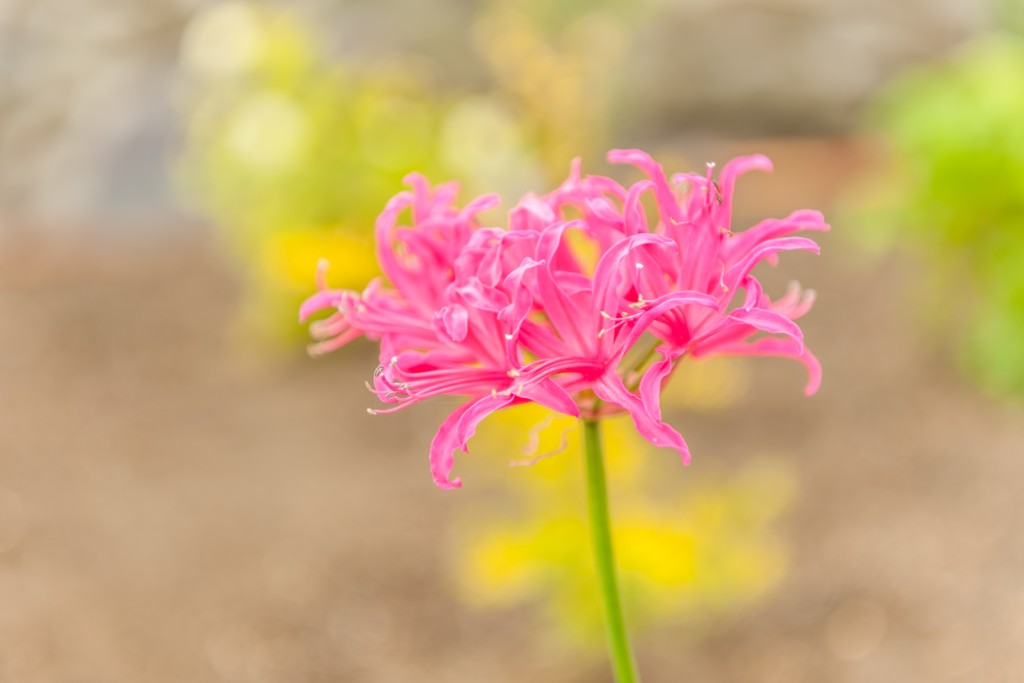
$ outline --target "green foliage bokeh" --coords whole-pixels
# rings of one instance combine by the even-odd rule
[[[1024,41],[1014,35],[998,34],[974,42],[947,63],[906,74],[895,81],[875,102],[874,123],[891,147],[893,169],[872,192],[868,228],[885,241],[911,247],[925,254],[937,288],[933,301],[947,332],[956,342],[966,367],[988,388],[998,392],[1024,395]]]

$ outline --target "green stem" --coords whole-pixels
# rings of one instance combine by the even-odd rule
[[[586,458],[588,502],[592,542],[602,597],[610,654],[617,683],[638,683],[639,679],[632,654],[623,614],[614,558],[606,482],[599,421],[584,419],[583,423]]]

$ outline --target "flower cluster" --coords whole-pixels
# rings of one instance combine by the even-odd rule
[[[795,287],[773,302],[752,274],[753,267],[785,250],[819,251],[815,242],[794,232],[829,229],[818,211],[801,210],[783,219],[768,219],[738,234],[731,231],[732,199],[737,176],[750,169],[771,170],[764,156],[742,157],[727,163],[715,181],[711,165],[706,176],[684,173],[669,178],[651,157],[638,150],[614,150],[608,161],[635,165],[648,177],[626,188],[605,176],[581,176],[577,161],[563,185],[545,196],[527,195],[510,211],[508,228],[480,227],[476,215],[498,204],[497,196],[483,196],[458,209],[454,183],[432,187],[418,174],[407,178],[412,190],[396,195],[376,222],[377,257],[387,282],[375,280],[362,292],[328,289],[321,267],[317,292],[300,307],[301,321],[326,308],[333,314],[310,325],[315,353],[331,351],[362,335],[380,342],[380,364],[370,389],[391,408],[370,412],[391,412],[439,395],[469,397],[442,424],[429,448],[432,477],[441,488],[458,487],[461,481],[450,478],[455,450],[463,450],[485,416],[512,405],[531,401],[563,414],[591,419],[625,410],[648,442],[676,450],[686,463],[690,456],[683,437],[661,419],[660,389],[683,356],[737,355],[784,356],[800,360],[810,373],[805,393],[814,393],[820,381],[819,363],[806,348],[796,320],[810,308],[814,296]],[[646,197],[656,209],[645,209]]]

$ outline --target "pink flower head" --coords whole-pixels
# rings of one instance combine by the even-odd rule
[[[454,203],[457,187],[451,183],[433,188],[418,174],[406,179],[412,188],[389,201],[376,224],[377,254],[386,281],[374,280],[362,293],[328,289],[320,269],[319,290],[300,307],[301,321],[326,308],[333,314],[311,324],[315,353],[333,350],[361,335],[380,342],[380,361],[371,390],[392,408],[370,412],[392,412],[434,396],[455,395],[468,397],[441,425],[430,447],[431,473],[441,488],[461,486],[451,475],[454,451],[465,448],[477,426],[488,414],[517,403],[536,402],[560,413],[591,418],[622,411],[629,413],[640,433],[654,445],[675,449],[687,463],[690,455],[682,436],[661,419],[660,389],[683,356],[744,355],[792,357],[808,368],[807,395],[816,392],[820,379],[820,365],[804,345],[802,331],[794,321],[808,311],[814,298],[794,285],[786,295],[772,302],[751,272],[758,263],[790,250],[819,251],[816,243],[793,232],[829,229],[819,212],[802,209],[783,219],[768,219],[738,234],[731,230],[732,199],[736,177],[750,169],[771,170],[770,161],[759,155],[729,161],[715,181],[710,164],[706,176],[682,174],[668,178],[653,158],[638,150],[613,150],[608,161],[636,165],[648,178],[626,188],[603,176],[580,177],[578,161],[563,185],[545,196],[528,195],[510,211],[508,228],[480,227],[476,214],[497,204],[497,197],[482,196],[460,209]],[[651,195],[657,210],[648,214],[640,200]]]

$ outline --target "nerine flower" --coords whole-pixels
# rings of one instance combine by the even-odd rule
[[[594,417],[625,411],[650,443],[676,450],[686,463],[690,456],[684,438],[661,418],[660,389],[684,356],[742,355],[791,357],[803,363],[808,370],[807,395],[816,392],[821,370],[795,321],[811,307],[814,294],[793,286],[785,296],[771,301],[751,272],[757,264],[790,250],[819,251],[816,243],[793,232],[829,229],[818,211],[802,210],[734,234],[730,223],[736,177],[750,169],[771,170],[770,160],[762,156],[741,157],[726,164],[715,181],[711,164],[706,175],[680,174],[669,179],[654,159],[639,150],[612,150],[608,161],[638,166],[648,177],[626,188],[605,176],[580,176],[578,160],[563,185],[545,196],[527,195],[510,211],[508,228],[480,227],[476,215],[498,203],[497,196],[483,196],[458,209],[454,183],[433,187],[415,173],[406,180],[412,188],[389,201],[376,224],[377,255],[385,280],[375,280],[362,292],[329,289],[321,267],[317,292],[300,307],[301,321],[324,309],[333,314],[311,324],[315,354],[333,350],[362,335],[380,342],[380,363],[369,389],[391,407],[371,413],[391,412],[439,395],[468,397],[441,425],[430,447],[431,474],[440,488],[460,487],[460,480],[450,478],[455,450],[465,450],[478,424],[491,413],[521,402],[536,402],[564,415]],[[648,212],[641,201],[651,195],[656,210]]]

